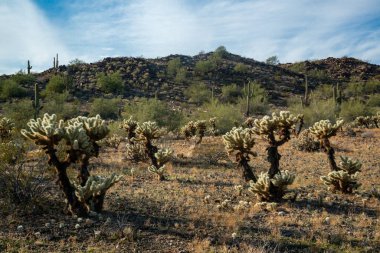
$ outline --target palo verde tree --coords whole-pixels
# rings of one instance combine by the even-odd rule
[[[280,171],[280,163],[281,156],[278,151],[278,147],[290,140],[291,134],[294,130],[299,120],[300,116],[295,116],[287,111],[282,111],[279,113],[273,113],[272,116],[265,116],[261,119],[254,120],[252,132],[262,136],[267,141],[269,145],[267,148],[267,159],[270,164],[270,167],[267,173],[262,173],[259,177],[256,183],[254,181],[251,185],[250,190],[258,195],[260,199],[265,201],[272,200],[280,200],[286,192],[286,187],[294,181],[295,175],[287,171],[283,172]]]
[[[329,138],[336,135],[337,131],[341,128],[344,120],[340,120],[333,124],[328,120],[323,120],[318,122],[317,122],[310,128],[310,132],[319,140],[322,148],[327,155],[331,172],[326,176],[322,176],[321,179],[332,191],[340,191],[343,193],[351,193],[361,185],[357,181],[357,177],[362,165],[358,160],[355,161],[347,157],[341,156],[340,166],[337,165],[335,159],[335,152],[334,148],[330,144]]]
[[[44,114],[43,118],[33,119],[28,122],[28,129],[22,129],[21,132],[25,137],[34,141],[36,145],[41,146],[49,158],[48,164],[54,166],[58,177],[57,181],[64,193],[68,206],[69,213],[81,216],[86,216],[89,211],[93,211],[98,212],[102,211],[106,191],[115,183],[120,180],[121,177],[114,174],[108,177],[90,176],[88,168],[90,157],[97,157],[99,153],[99,146],[97,142],[106,137],[109,132],[108,128],[104,121],[98,116],[89,118],[80,116],[66,121],[58,120],[56,115]],[[76,163],[80,164],[77,177],[78,183],[72,182],[67,175],[67,168]],[[64,142],[66,150],[66,158],[60,159],[57,153],[57,145],[62,141]]]
[[[253,146],[254,146],[255,142],[250,129],[246,128],[238,127],[240,128],[234,128],[222,136],[226,151],[230,155],[235,155],[235,160],[237,163],[237,167],[241,169],[243,178],[246,182],[251,181],[256,182],[257,180],[249,164],[250,158],[255,156],[255,154],[252,150]]]

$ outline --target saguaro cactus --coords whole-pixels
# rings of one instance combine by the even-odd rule
[[[303,107],[306,107],[310,105],[310,98],[309,93],[308,78],[306,74],[305,75],[305,88],[304,95],[303,99],[301,96],[301,103]]]
[[[255,144],[254,139],[250,131],[250,129],[246,128],[245,129],[240,127],[241,128],[234,128],[222,136],[226,151],[230,155],[234,154],[236,162],[237,162],[238,168],[242,169],[242,175],[245,181],[252,181],[256,182],[257,180],[249,164],[250,158],[251,157],[255,156],[255,153],[251,150]]]
[[[261,186],[253,184],[251,187],[251,191],[255,192],[263,200],[280,200],[285,193],[286,186],[294,181],[294,176],[289,172],[286,178],[281,178],[280,164],[279,164],[281,156],[278,152],[278,147],[290,140],[292,131],[294,132],[296,125],[302,117],[300,115],[296,116],[287,111],[282,111],[279,113],[273,113],[272,116],[265,116],[261,119],[255,119],[252,131],[261,136],[268,141],[269,145],[267,148],[267,159],[270,164],[270,167],[266,176],[261,176],[257,183],[260,184],[269,184],[265,187],[269,192],[265,194],[260,193],[263,188]],[[257,191],[256,189],[262,189]],[[268,177],[268,180],[265,178]]]
[[[251,88],[251,81],[248,81],[247,87],[245,87],[246,89],[246,111],[245,116],[248,117],[249,117],[250,113],[250,101],[254,94],[253,95],[253,90]]]
[[[32,68],[31,64],[30,66],[30,62],[28,59],[27,64],[27,72],[29,75]]]
[[[68,211],[73,214],[84,216],[91,210],[98,212],[102,210],[105,191],[121,178],[113,175],[109,177],[101,178],[96,178],[90,176],[88,169],[89,159],[94,156],[98,156],[99,152],[99,148],[97,141],[104,139],[109,132],[109,129],[99,115],[91,118],[83,117],[74,118],[65,122],[62,120],[58,120],[55,114],[52,115],[44,114],[43,118],[38,118],[37,120],[31,119],[28,123],[29,129],[22,129],[21,134],[32,140],[44,150],[49,157],[49,164],[55,167],[58,178],[58,182],[64,192],[68,206]],[[90,194],[92,197],[85,198],[81,198],[81,188],[74,183],[71,182],[67,174],[67,170],[73,163],[80,163],[78,174],[79,185],[82,187],[89,187],[86,194]],[[60,160],[57,154],[56,146],[60,141],[64,141],[67,147],[67,154],[65,159]],[[96,183],[92,183],[95,179]]]

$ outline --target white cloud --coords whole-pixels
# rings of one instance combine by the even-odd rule
[[[0,74],[5,73],[13,73],[21,69],[25,70],[28,59],[33,67],[32,71],[41,71],[53,65],[53,58],[58,51],[60,59],[64,60],[67,56],[67,51],[54,30],[49,24],[40,11],[28,0],[13,0],[11,1],[0,1],[0,8]]]
[[[380,64],[380,28],[379,20],[380,6],[377,0],[323,0],[319,1],[309,0],[290,0],[286,1],[276,0],[211,0],[207,1],[195,0],[126,0],[77,0],[62,2],[67,16],[66,20],[53,28],[29,0],[15,0],[0,4],[0,36],[8,38],[11,43],[0,42],[0,58],[17,61],[31,59],[34,65],[41,63],[50,65],[56,51],[70,59],[77,58],[87,61],[94,61],[106,56],[137,56],[154,57],[177,53],[193,55],[203,50],[210,51],[221,45],[225,46],[229,51],[259,60],[264,60],[272,55],[277,55],[282,62],[287,62],[328,57],[353,56]],[[4,61],[0,59],[0,73],[4,71]]]

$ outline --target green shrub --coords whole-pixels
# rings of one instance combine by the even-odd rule
[[[268,101],[268,94],[266,90],[258,83],[252,83],[251,86],[250,85],[252,97],[250,97],[249,106],[249,110],[251,114],[261,115],[266,114],[268,113],[270,109]],[[242,97],[238,100],[238,104],[242,113],[246,113],[247,107],[247,101],[246,97],[248,92],[246,89],[248,88],[247,85],[243,91],[243,97]]]
[[[15,122],[15,127],[18,129],[24,128],[29,119],[34,115],[34,109],[32,106],[32,101],[28,99],[21,99],[16,102],[12,103],[7,103],[2,105],[3,111],[4,116],[8,118],[9,118]]]
[[[380,94],[374,94],[370,96],[367,101],[367,105],[372,108],[380,107]]]
[[[246,65],[242,63],[239,63],[235,65],[234,70],[235,72],[240,73],[247,73],[249,70],[249,66]]]
[[[212,103],[208,103],[202,106],[199,111],[193,114],[192,118],[195,120],[208,120],[211,118],[216,117],[216,125],[221,134],[223,134],[231,130],[233,127],[242,122],[243,118],[238,106],[231,104],[224,104],[217,102]]]
[[[90,116],[95,116],[98,114],[104,119],[115,119],[119,118],[120,114],[121,99],[115,98],[111,99],[97,98],[91,103],[90,114]]]
[[[344,91],[344,94],[349,97],[356,97],[360,96],[373,94],[380,93],[380,81],[376,80],[370,80],[366,82],[350,82]]]
[[[51,77],[47,85],[46,84],[45,90],[40,93],[44,96],[54,96],[55,93],[63,93],[66,91],[68,91],[71,86],[71,84],[67,77],[66,77],[59,75],[54,75],[56,76]]]
[[[204,76],[209,73],[215,70],[216,69],[216,65],[214,61],[208,60],[204,60],[202,61],[198,61],[195,66],[195,73],[201,76]]]
[[[30,74],[25,74],[21,72],[19,72],[17,73],[10,78],[15,81],[18,84],[22,86],[33,86],[36,81],[36,77],[34,75]]]
[[[182,66],[181,63],[180,58],[175,58],[169,61],[168,60],[167,70],[167,74],[168,76],[173,78],[174,77],[178,74],[177,73],[181,67]]]
[[[131,102],[125,106],[125,114],[124,118],[131,116],[139,122],[154,121],[161,127],[165,127],[170,130],[174,130],[179,128],[183,120],[183,116],[181,112],[173,110],[168,106],[168,104],[163,101],[156,99],[142,99],[136,102]]]
[[[193,102],[199,105],[200,105],[206,102],[210,101],[212,94],[211,90],[208,88],[206,84],[202,83],[193,83],[195,84],[191,84],[184,92],[184,95],[188,98],[190,102]]]
[[[122,94],[124,89],[124,83],[119,72],[115,72],[115,73],[107,75],[103,73],[98,74],[97,79],[97,84],[103,92],[107,93],[118,94]]]
[[[177,71],[175,78],[175,81],[179,83],[183,83],[186,82],[188,74],[188,70],[187,72],[186,68],[183,67],[181,68]]]
[[[354,120],[355,120],[356,117],[361,116],[367,116],[371,115],[371,113],[368,107],[362,102],[358,100],[350,100],[352,101],[347,101],[342,103],[340,112],[339,116],[343,118],[346,122],[350,122]]]
[[[243,93],[242,89],[235,84],[230,84],[232,85],[227,85],[222,87],[222,94],[221,99],[223,102],[232,103],[237,103],[239,98],[241,98],[243,94]]]
[[[44,104],[42,110],[43,113],[41,115],[44,113],[52,114],[56,114],[58,118],[63,119],[67,119],[72,118],[78,116],[80,112],[79,113],[80,102],[77,100],[73,102],[69,102],[69,96],[68,92],[65,92],[61,94],[59,93],[51,93],[48,98],[46,102]]]
[[[300,99],[295,99],[294,103],[289,105],[289,109],[292,113],[299,114],[303,114],[304,116],[305,127],[309,127],[318,121],[327,119],[334,122],[336,118],[337,111],[335,103],[332,99],[326,100],[317,100],[313,99],[308,107],[302,107],[300,102],[296,103]]]
[[[27,94],[27,93],[26,89],[22,88],[17,82],[11,79],[9,79],[2,81],[0,84],[0,89],[1,91],[0,96],[2,99],[17,98],[25,97]]]

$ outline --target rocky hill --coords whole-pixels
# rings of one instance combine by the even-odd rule
[[[269,92],[272,103],[283,105],[286,97],[293,94],[299,94],[304,93],[305,73],[308,77],[309,88],[315,88],[318,84],[327,83],[347,82],[353,79],[358,80],[367,80],[373,78],[380,79],[380,66],[368,63],[352,58],[329,58],[321,60],[283,64],[275,66],[226,52],[221,56],[216,57],[215,52],[199,54],[195,56],[173,55],[161,58],[151,59],[127,57],[107,58],[95,63],[83,63],[67,66],[63,65],[56,69],[49,69],[36,75],[42,89],[53,75],[60,74],[70,76],[73,81],[73,94],[79,98],[87,100],[91,97],[104,95],[97,84],[97,75],[103,73],[108,75],[119,71],[125,87],[123,96],[128,98],[137,97],[152,97],[156,96],[161,99],[181,102],[186,101],[183,92],[191,84],[197,82],[204,82],[215,91],[216,97],[220,92],[222,86],[234,83],[242,87],[250,80],[260,83]],[[166,74],[169,61],[179,58],[182,67],[186,73],[186,78],[179,80]],[[214,67],[210,70],[200,74],[197,68],[197,62],[213,61]],[[238,65],[243,65],[246,69],[240,72],[237,68]]]

